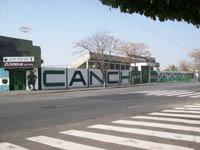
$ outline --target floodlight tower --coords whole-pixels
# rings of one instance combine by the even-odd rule
[[[27,39],[27,33],[31,31],[31,28],[26,26],[22,26],[20,29],[20,31],[24,33],[24,38]]]

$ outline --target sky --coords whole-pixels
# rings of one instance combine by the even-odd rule
[[[74,47],[75,43],[101,30],[105,30],[111,33],[111,35],[126,41],[144,43],[149,47],[153,57],[160,63],[161,67],[166,67],[173,64],[178,65],[183,60],[189,60],[188,55],[193,49],[200,48],[200,30],[193,25],[185,22],[167,21],[166,22],[154,21],[147,17],[136,14],[127,14],[121,13],[119,9],[111,9],[107,6],[103,6],[98,0],[0,0],[0,35],[17,38],[24,39],[25,35],[19,29],[23,26],[31,27],[31,31],[26,35],[26,39],[32,40],[34,45],[41,47],[42,58],[45,66],[56,65],[68,65],[74,62],[79,56],[73,54],[75,50]]]

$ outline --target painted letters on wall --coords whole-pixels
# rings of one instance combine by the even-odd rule
[[[89,86],[92,87],[99,86],[103,86],[103,76],[101,70],[97,69],[90,69],[89,72]]]
[[[42,89],[62,89],[66,88],[66,69],[62,68],[58,69],[52,68],[42,68],[41,73],[42,71]]]
[[[68,76],[68,88],[73,88],[84,87],[88,87],[88,70],[86,69],[68,69],[68,74],[67,72]]]
[[[108,86],[119,85],[119,70],[107,70],[107,84]]]
[[[120,84],[123,85],[130,84],[131,82],[131,71],[127,70],[124,70],[120,71]]]

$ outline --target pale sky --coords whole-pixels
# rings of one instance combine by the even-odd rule
[[[122,13],[117,9],[110,10],[108,6],[104,6],[97,0],[0,0],[0,35],[17,38],[24,38],[24,34],[19,31],[21,26],[26,26],[31,27],[31,32],[27,34],[27,39],[32,40],[34,45],[40,46],[42,51],[42,57],[44,60],[45,65],[62,65],[71,64],[78,56],[71,55],[74,51],[73,47],[74,43],[98,31],[103,30],[109,31],[114,36],[123,40],[144,43],[149,46],[152,55],[161,65],[163,67],[173,64],[177,65],[182,59],[188,59],[188,53],[196,48],[200,48],[200,30],[191,24],[187,24],[186,22],[167,21],[167,22],[154,21],[146,17],[135,14],[130,15]]]

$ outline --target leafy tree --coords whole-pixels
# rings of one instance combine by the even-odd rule
[[[153,19],[154,20],[158,19],[157,18],[161,21],[171,20],[184,21],[188,23],[192,23],[194,25],[199,28],[200,26],[200,1],[198,0],[99,0],[105,5],[106,5],[110,6],[114,8],[120,8],[121,12],[133,14],[131,13],[137,13],[141,15],[144,15]]]

